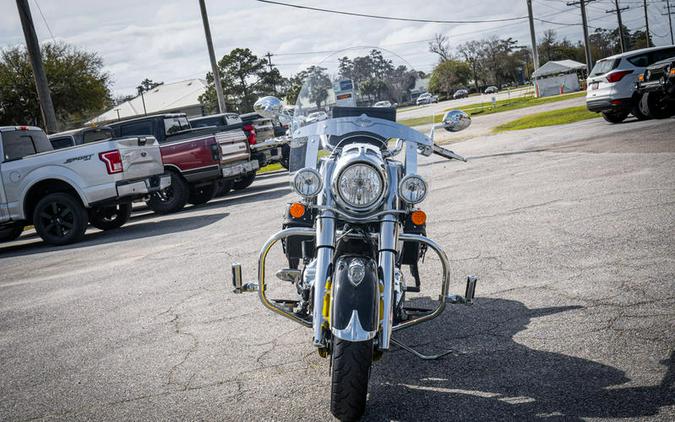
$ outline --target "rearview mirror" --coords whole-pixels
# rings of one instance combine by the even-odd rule
[[[471,119],[469,115],[465,112],[460,110],[451,110],[446,113],[443,118],[442,123],[442,127],[446,130],[450,132],[458,132],[463,130],[467,128],[471,125]]]
[[[273,96],[267,96],[259,99],[254,103],[254,110],[259,114],[267,118],[278,118],[282,114],[283,110],[283,104],[280,99]]]

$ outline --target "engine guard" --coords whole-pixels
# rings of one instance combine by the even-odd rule
[[[267,256],[272,247],[280,240],[293,236],[303,237],[309,239],[316,239],[316,231],[312,228],[305,228],[295,227],[279,231],[269,238],[260,251],[258,263],[258,292],[260,300],[265,307],[276,313],[292,320],[310,329],[313,325],[312,319],[306,319],[296,313],[289,311],[287,306],[282,306],[280,301],[275,301],[268,298],[266,292],[267,291],[265,264]],[[442,272],[443,276],[438,306],[426,314],[397,324],[392,327],[393,331],[401,330],[438,317],[444,311],[449,288],[449,262],[445,253],[437,243],[427,237],[415,234],[401,233],[398,241],[406,241],[419,242],[425,244],[438,255],[443,268]],[[359,321],[362,325],[364,322],[359,317]]]

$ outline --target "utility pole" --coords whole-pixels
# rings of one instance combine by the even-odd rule
[[[214,80],[218,103],[219,112],[222,113],[226,112],[226,106],[222,86],[214,51],[208,17],[206,9],[205,0],[199,0],[201,13],[209,55]]]
[[[667,12],[668,13],[664,13],[661,15],[668,16],[669,25],[670,29],[671,44],[675,44],[675,42],[673,34],[672,16],[673,12],[671,12],[670,0],[663,0],[666,2]]]
[[[537,70],[539,67],[539,61],[537,45],[536,36],[535,32],[532,5],[532,0],[527,0],[528,13],[529,17],[529,22],[531,37],[532,46],[533,54],[533,62],[534,70]]]
[[[587,75],[590,75],[593,65],[591,47],[589,39],[587,19],[586,8],[586,4],[596,0],[580,0],[576,2],[568,2],[566,6],[574,6],[579,5],[581,10],[582,24],[583,28],[584,44],[585,55],[587,68]]]
[[[32,19],[28,0],[17,0],[17,6],[26,42],[27,51],[30,59],[42,115],[45,127],[47,133],[54,133],[58,131],[58,126],[49,88],[44,69],[39,44]]]
[[[271,57],[274,55],[270,53],[272,52],[266,52],[268,53],[264,56],[267,57],[268,64],[267,62],[267,65],[271,74],[273,67],[271,60]],[[276,95],[276,84],[274,83],[273,82],[272,86],[274,94]]]
[[[620,44],[621,52],[624,53],[625,51],[625,45],[623,27],[621,13],[622,12],[629,9],[629,7],[620,8],[618,0],[614,0],[615,6],[615,10],[607,10],[606,13],[615,13],[617,14],[619,30],[620,38]]]
[[[643,0],[644,13],[645,17],[646,33],[646,47],[651,47],[650,35],[649,24],[648,13],[647,4],[647,0]]]
[[[141,97],[142,101],[143,108],[144,112],[144,115],[147,115],[146,105],[144,99],[144,94],[143,94],[145,90],[143,86],[139,86],[138,85],[137,90]]]

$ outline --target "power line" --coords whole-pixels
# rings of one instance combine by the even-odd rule
[[[528,19],[528,16],[483,20],[442,20],[424,19],[397,17],[376,15],[329,9],[320,8],[268,0],[255,0],[259,2],[295,8],[330,13],[352,16],[371,18],[377,19],[390,20],[413,22],[445,24],[464,24],[487,23],[502,22]]]
[[[36,5],[44,23],[51,37],[52,41],[56,42],[55,41],[55,38],[53,33],[45,17],[37,0],[33,0],[34,4]]]

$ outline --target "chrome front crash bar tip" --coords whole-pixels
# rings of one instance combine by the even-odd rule
[[[466,285],[465,294],[464,296],[451,294],[445,297],[445,303],[450,304],[459,304],[472,305],[474,302],[476,286],[478,279],[476,276],[471,275],[467,277]]]
[[[242,280],[242,275],[241,264],[237,263],[232,263],[232,283],[234,288],[233,292],[237,294],[248,292],[253,292],[258,290],[258,284],[253,282],[246,283],[244,284]]]

